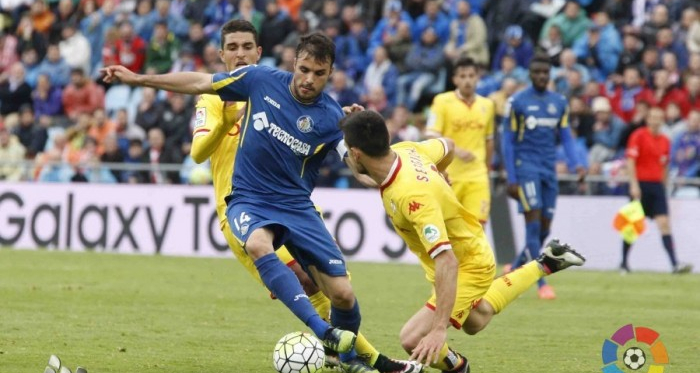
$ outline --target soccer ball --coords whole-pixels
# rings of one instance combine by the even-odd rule
[[[635,347],[631,347],[625,351],[623,361],[626,367],[633,370],[637,370],[644,366],[646,361],[645,354],[640,348]]]
[[[282,337],[277,343],[274,349],[273,356],[273,364],[278,373],[320,373],[324,367],[325,355],[323,346],[319,340],[311,334],[302,332],[293,332]]]

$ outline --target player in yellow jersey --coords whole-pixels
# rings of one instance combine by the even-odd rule
[[[541,256],[509,274],[494,280],[495,268],[493,253],[479,221],[462,206],[441,173],[447,168],[454,156],[454,142],[445,138],[432,139],[420,143],[403,142],[390,146],[389,135],[383,118],[375,112],[365,111],[349,115],[340,122],[349,152],[349,165],[358,173],[368,175],[379,184],[384,207],[396,230],[419,259],[428,280],[433,286],[433,294],[422,308],[407,321],[400,333],[401,346],[418,361],[430,363],[431,367],[447,372],[468,373],[470,369],[466,358],[450,349],[446,342],[447,327],[451,325],[470,334],[475,334],[484,328],[495,315],[542,277],[574,265],[582,265],[586,260],[568,246],[555,240],[549,243]]]
[[[477,68],[473,59],[464,57],[456,61],[452,79],[457,89],[436,96],[430,109],[430,114],[425,134],[429,138],[443,137],[452,139],[455,143],[454,160],[447,169],[452,186],[461,204],[483,224],[488,220],[491,200],[488,173],[492,158],[495,111],[495,105],[490,99],[477,95],[475,89],[478,79]]]
[[[240,119],[245,109],[245,103],[223,102],[218,95],[200,95],[196,108],[191,155],[194,161],[200,164],[210,158],[215,191],[216,209],[222,231],[229,245],[236,257],[249,273],[262,284],[259,274],[253,262],[231,231],[226,216],[226,206],[225,197],[231,193],[234,162],[239,141]],[[222,48],[219,55],[229,71],[259,61],[262,49],[257,45],[257,34],[253,25],[243,19],[226,22],[221,31]],[[330,311],[330,301],[319,289],[283,245],[275,252],[281,261],[291,268],[299,279],[312,304],[319,314],[328,319]],[[392,360],[381,354],[360,334],[357,339],[356,346],[358,353],[380,372],[420,372],[422,367],[417,363]],[[350,111],[359,109],[354,107],[346,109]]]

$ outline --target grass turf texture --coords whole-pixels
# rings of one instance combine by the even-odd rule
[[[92,373],[200,372],[273,373],[271,354],[276,341],[287,332],[306,329],[279,302],[270,300],[267,293],[233,260],[36,251],[16,251],[5,249],[0,251],[0,371],[4,373],[41,372],[50,354],[56,354],[72,369],[81,364]],[[669,352],[670,362],[665,373],[698,372],[700,308],[700,276],[640,273],[624,276],[611,272],[568,271],[550,278],[560,298],[554,301],[539,301],[533,288],[506,309],[479,335],[471,337],[451,329],[448,335],[451,346],[470,357],[473,372],[568,373],[601,371],[601,343],[623,325],[646,326],[657,331]],[[424,303],[430,291],[419,266],[350,263],[353,282],[363,313],[363,331],[379,349],[391,356],[404,358],[397,337],[403,322]],[[636,372],[646,372],[648,365]]]

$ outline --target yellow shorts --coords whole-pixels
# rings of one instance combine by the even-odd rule
[[[450,320],[451,324],[457,329],[461,329],[469,314],[470,310],[476,306],[490,287],[495,277],[496,269],[492,251],[484,253],[483,258],[475,258],[476,262],[461,264],[458,270],[457,287],[457,292],[454,306]],[[436,309],[436,297],[435,290],[433,287],[433,294],[426,303],[426,307],[432,310]]]
[[[473,215],[477,217],[480,222],[484,223],[488,221],[490,212],[491,196],[489,183],[487,179],[483,182],[459,181],[452,181],[452,187],[458,199],[465,209]]]
[[[227,220],[223,224],[223,233],[228,244],[237,259],[245,268],[258,282],[262,284],[262,281],[252,260],[245,252],[242,246],[232,233]],[[282,246],[274,252],[284,264],[291,267],[296,261],[284,246]]]

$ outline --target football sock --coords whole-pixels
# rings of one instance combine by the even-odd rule
[[[442,347],[439,353],[437,361],[439,362],[435,363],[430,362],[430,367],[443,371],[451,371],[461,366],[464,359],[458,354],[448,347],[446,342]]]
[[[626,267],[628,263],[628,256],[631,249],[631,244],[627,243],[628,242],[623,241],[622,257],[622,261],[621,265]]]
[[[664,247],[671,261],[673,267],[675,268],[677,265],[677,259],[676,259],[672,236],[669,234],[662,236],[662,239]]]
[[[357,353],[372,366],[383,372],[388,371],[394,371],[397,369],[383,370],[381,369],[374,364],[379,363],[379,359],[382,357],[386,358],[377,351],[374,347],[364,336],[361,332],[357,334],[357,338],[355,344],[355,348]]]
[[[303,322],[314,331],[317,337],[323,339],[326,331],[331,326],[319,316],[309,300],[293,271],[282,263],[274,253],[270,253],[257,259],[254,263],[264,283],[277,299],[281,301]]]
[[[385,356],[381,354],[377,354],[377,358],[374,362],[370,362],[371,366],[380,372],[401,372],[405,368],[405,364],[392,360]],[[358,348],[358,353],[360,353]]]
[[[541,223],[538,219],[534,221],[526,223],[526,245],[529,255],[528,261],[534,260],[539,256],[542,245],[541,236],[542,233],[541,228]],[[546,284],[544,279],[540,278],[537,282],[538,282],[538,287],[542,287]]]
[[[539,235],[540,241],[540,247],[542,247],[544,245],[546,240],[550,233],[550,230],[546,230],[543,228],[541,228],[540,237]],[[535,259],[534,257],[533,259]]]
[[[347,310],[340,309],[331,305],[331,325],[340,329],[351,331],[357,335],[358,335],[361,319],[359,304],[356,298],[353,307]],[[340,354],[340,360],[344,362],[352,359],[357,355],[354,348],[351,352]]]
[[[483,297],[492,307],[497,315],[500,312],[510,303],[523,293],[538,280],[545,276],[545,272],[536,261],[531,261],[511,273],[502,276],[495,279],[486,293]]]
[[[309,299],[312,305],[316,311],[324,320],[329,321],[330,317],[330,301],[320,290],[318,292],[310,296]]]

